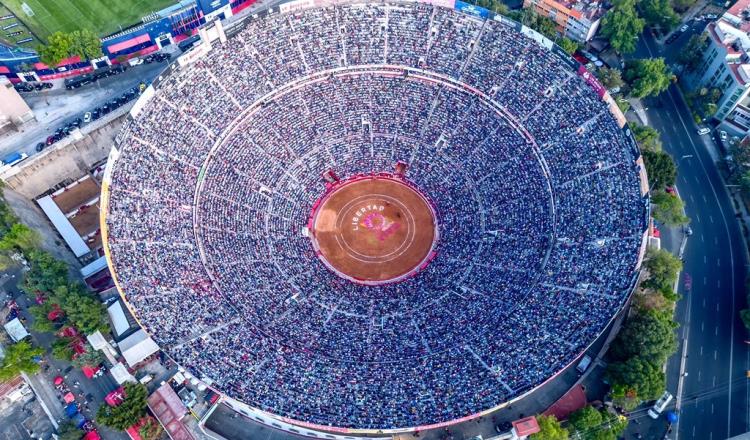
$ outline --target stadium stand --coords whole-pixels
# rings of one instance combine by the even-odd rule
[[[379,430],[435,425],[485,411],[533,390],[572,362],[600,335],[629,298],[640,263],[648,206],[641,186],[639,154],[605,102],[576,71],[577,67],[507,20],[487,19],[426,3],[349,4],[273,13],[247,21],[243,30],[190,65],[161,80],[151,98],[118,136],[116,161],[111,161],[106,213],[106,248],[121,292],[153,339],[177,362],[231,396],[261,410],[314,425]],[[408,164],[408,179],[430,197],[437,211],[440,233],[437,257],[417,276],[395,284],[365,286],[337,277],[316,258],[309,238],[302,233],[313,205],[326,188],[320,174],[330,169],[343,178],[392,169],[399,160]]]

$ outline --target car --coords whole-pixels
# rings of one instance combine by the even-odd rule
[[[53,137],[54,140],[53,143],[58,141],[62,139],[65,135],[62,133],[58,133],[59,134],[55,134]]]
[[[714,19],[718,18],[716,14],[706,14],[705,18],[710,20],[714,20]]]
[[[705,135],[709,133],[710,133],[710,129],[706,127],[702,127],[697,130],[697,134],[700,135]]]
[[[688,226],[686,226],[685,230],[685,234],[688,236],[692,236],[693,234],[693,229]]]
[[[86,112],[85,114],[84,112],[83,121],[84,123],[88,123],[91,122],[92,118],[92,112]]]
[[[37,152],[41,152],[46,146],[47,145],[43,142],[41,142],[37,144],[35,148]]]
[[[720,138],[722,141],[726,141],[728,136],[727,133],[727,132],[722,130],[719,134],[720,134]]]
[[[56,140],[55,141],[54,136],[48,136],[46,140],[46,145],[52,145]]]
[[[91,119],[93,120],[97,120],[100,118],[101,114],[101,110],[97,108],[92,112],[91,113]]]
[[[673,34],[669,36],[666,40],[666,44],[670,44],[676,40],[678,37],[679,39],[679,34],[677,33],[673,33]]]
[[[53,88],[53,84],[48,82],[44,82],[46,83],[42,83],[44,89],[49,89]]]
[[[684,33],[685,32],[688,30],[689,26],[686,24],[680,27],[680,32]]]
[[[656,420],[663,411],[671,401],[674,397],[666,390],[663,395],[654,403],[653,407],[648,410],[648,414],[652,419]]]

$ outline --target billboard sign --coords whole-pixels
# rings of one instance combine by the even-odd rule
[[[483,18],[489,18],[490,13],[487,9],[470,4],[460,0],[455,1],[455,9],[465,13]]]
[[[596,77],[583,66],[581,65],[578,70],[578,75],[582,77],[585,82],[595,91],[600,98],[603,98],[606,92],[606,90],[599,82]]]

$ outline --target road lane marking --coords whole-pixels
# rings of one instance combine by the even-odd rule
[[[700,349],[700,356],[704,355],[703,354],[703,346],[701,346]]]
[[[703,200],[706,204],[708,201],[706,197],[705,194],[702,194],[702,195]]]
[[[700,234],[701,242],[704,242],[705,241],[704,238],[703,234]]]
[[[704,262],[704,264],[707,263],[707,256],[705,255],[703,256]]]
[[[715,336],[718,336],[718,326],[716,326],[715,329]]]
[[[714,350],[714,360],[717,360],[717,350]]]
[[[703,277],[703,284],[706,285],[707,285],[707,277]]]
[[[717,259],[717,267],[720,267],[720,259]]]
[[[709,219],[712,224],[714,223],[713,217],[710,215],[709,214]]]
[[[693,196],[694,195],[690,194],[688,196],[693,204],[694,202],[695,204],[694,200]]]
[[[701,222],[700,217],[700,215],[696,213],[695,216],[698,223],[700,223]]]
[[[717,303],[716,306],[716,310],[718,313],[719,309],[719,303]],[[717,328],[718,330],[718,325]]]
[[[720,280],[717,280],[717,288],[721,288],[721,284]]]
[[[701,322],[701,332],[704,332],[704,322]],[[704,301],[704,308],[705,306],[705,299]]]

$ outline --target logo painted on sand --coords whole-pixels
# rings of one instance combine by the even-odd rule
[[[376,234],[377,238],[381,241],[385,240],[399,229],[400,225],[399,223],[392,221],[379,212],[376,211],[367,213],[362,219],[361,224],[362,226]]]

